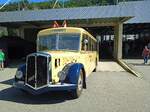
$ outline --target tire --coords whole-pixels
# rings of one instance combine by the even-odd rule
[[[94,68],[93,72],[97,72],[97,69],[98,63],[96,58],[95,66],[95,70]]]
[[[93,71],[93,72],[97,72],[97,68],[96,67]]]
[[[83,80],[84,82],[83,77],[83,71],[81,69],[80,74],[78,80],[77,88],[76,89],[72,91],[73,98],[79,98],[83,90],[83,82],[84,84]]]

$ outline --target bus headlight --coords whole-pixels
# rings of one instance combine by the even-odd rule
[[[65,80],[67,73],[63,71],[60,71],[58,74],[59,79],[61,82]]]
[[[23,75],[22,71],[17,71],[15,76],[16,76],[17,79],[21,79],[23,76]]]
[[[67,65],[61,70],[63,71],[58,72],[58,76],[60,81],[63,82],[65,80],[70,68],[72,64],[72,63]]]

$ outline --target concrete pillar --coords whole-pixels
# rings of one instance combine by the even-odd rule
[[[116,27],[115,25],[114,28],[114,54],[113,55],[115,59],[122,59],[122,45],[123,31],[123,23],[117,23]]]

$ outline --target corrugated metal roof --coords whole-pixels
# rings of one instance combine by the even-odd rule
[[[127,9],[128,11],[128,12],[132,10],[133,10],[133,16],[135,17],[126,22],[127,23],[150,23],[150,1],[140,1],[136,2],[131,2],[122,4],[122,5],[126,6],[129,5],[127,6],[132,7]]]
[[[131,14],[130,13],[126,14],[125,15],[120,13],[120,7],[118,6],[113,5],[111,6],[105,6],[87,7],[72,8],[56,9],[42,10],[30,11],[24,11],[6,12],[0,12],[0,21],[1,23],[6,22],[14,22],[31,21],[38,21],[55,20],[66,20],[83,19],[90,19],[105,18],[122,17],[131,16]]]
[[[4,12],[0,12],[0,23],[13,22],[18,22],[35,21],[41,21],[60,20],[64,20],[89,19],[95,19],[110,18],[129,17],[134,16],[134,18],[133,18],[126,23],[141,23],[150,22],[150,1],[139,1],[137,2],[133,2],[121,3],[118,5],[103,6],[87,7],[72,8],[56,9],[37,10],[29,11],[22,11]]]

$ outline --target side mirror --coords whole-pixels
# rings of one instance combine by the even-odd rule
[[[83,48],[86,52],[87,50],[88,40],[86,39],[84,39],[83,42]]]
[[[83,42],[85,46],[86,45],[88,44],[88,40],[86,39],[85,38]]]

